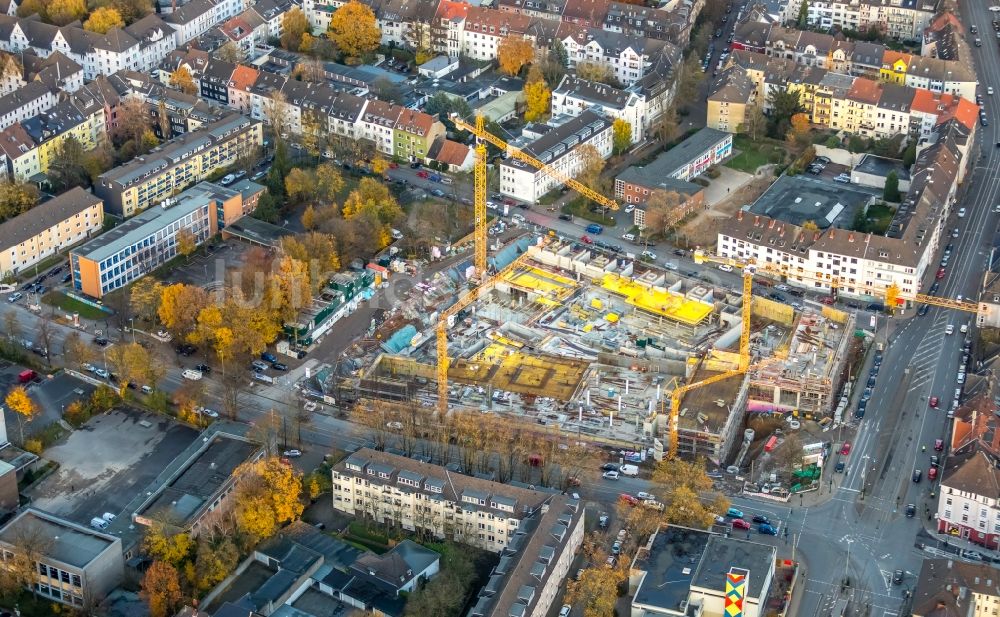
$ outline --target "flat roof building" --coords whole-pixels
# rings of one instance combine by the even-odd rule
[[[148,526],[155,520],[194,535],[198,532],[202,521],[210,512],[227,507],[227,500],[235,483],[233,473],[241,464],[261,458],[264,452],[259,445],[239,436],[218,432],[184,464],[178,468],[173,477],[145,500],[136,511],[134,517],[135,522]]]
[[[226,221],[234,221],[243,216],[243,192],[203,181],[174,197],[170,197],[158,207],[146,210],[118,226],[71,251],[70,258],[74,290],[98,299],[107,293],[130,283],[151,272],[179,254],[178,233],[185,229],[192,234],[196,245],[200,245],[221,230]]]
[[[0,570],[28,543],[37,555],[35,565],[36,581],[33,589],[38,595],[56,602],[79,608],[103,597],[123,581],[124,563],[121,540],[113,536],[73,523],[37,509],[25,509],[0,530]]]
[[[875,195],[871,192],[857,189],[845,184],[834,183],[805,175],[788,176],[783,174],[773,185],[750,206],[749,212],[799,226],[811,220],[820,229],[834,228],[848,229],[852,226],[859,212],[864,212],[875,199]]]
[[[262,122],[235,113],[182,135],[152,151],[101,175],[95,184],[95,193],[104,200],[107,211],[126,218],[163,201],[192,184],[202,180],[217,171],[234,165],[242,158],[252,156],[263,143]]]
[[[685,616],[690,614],[725,615],[726,579],[731,570],[739,572],[745,576],[743,615],[747,617],[761,617],[775,572],[776,549],[769,545],[728,537],[708,531],[669,525],[660,528],[638,552],[632,566],[632,571],[638,574],[638,584],[632,603],[632,614]],[[691,613],[691,606],[697,606],[701,609]]]

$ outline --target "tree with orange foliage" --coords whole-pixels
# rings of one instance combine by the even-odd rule
[[[517,75],[524,65],[532,61],[534,57],[534,47],[531,41],[519,36],[509,35],[501,40],[498,49],[498,61],[500,70],[505,73],[512,76]]]

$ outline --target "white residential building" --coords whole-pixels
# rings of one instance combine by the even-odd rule
[[[612,134],[612,121],[591,111],[587,110],[549,130],[521,149],[567,176],[574,177],[579,173],[582,163],[578,148],[586,144],[592,145],[605,160],[611,156],[613,143]],[[550,175],[522,162],[509,158],[500,163],[500,193],[524,202],[533,203],[550,191],[561,184]]]
[[[569,75],[565,75],[556,89],[552,92],[551,99],[552,116],[563,115],[576,116],[588,109],[614,119],[621,119],[629,123],[632,131],[632,142],[636,143],[642,140],[652,120],[647,111],[647,103],[645,95],[635,92],[633,88],[621,90],[596,82],[592,82]]]
[[[674,46],[668,42],[656,39],[631,37],[626,35],[597,28],[579,29],[571,35],[560,38],[567,52],[569,68],[575,68],[580,62],[588,62],[606,66],[617,81],[628,86],[640,80],[657,60],[660,54],[669,53]]]
[[[992,457],[982,450],[974,450],[971,454],[957,455],[949,459],[949,466],[941,481],[936,517],[938,533],[947,534],[982,545],[995,551],[1000,545],[1000,471]]]

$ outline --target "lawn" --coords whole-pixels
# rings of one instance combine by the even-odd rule
[[[42,301],[47,304],[54,306],[69,314],[78,313],[81,318],[93,320],[106,320],[111,314],[86,304],[68,296],[58,290],[48,292],[42,297]]]
[[[894,209],[883,204],[874,204],[867,209],[867,212],[859,212],[852,227],[857,231],[879,235],[884,235],[890,224],[895,213]]]
[[[606,226],[615,226],[615,221],[613,215],[603,215],[598,212],[593,212],[590,210],[591,204],[589,200],[583,197],[576,197],[565,204],[561,210],[564,213],[585,219]]]
[[[748,173],[755,173],[760,166],[770,163],[782,163],[785,158],[786,151],[774,142],[767,141],[753,142],[743,135],[739,135],[734,137],[734,149],[740,152],[724,164],[728,167]]]

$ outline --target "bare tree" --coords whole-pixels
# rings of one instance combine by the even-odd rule
[[[12,340],[18,338],[20,335],[20,328],[18,314],[13,310],[8,310],[4,316],[5,328],[7,336]]]

